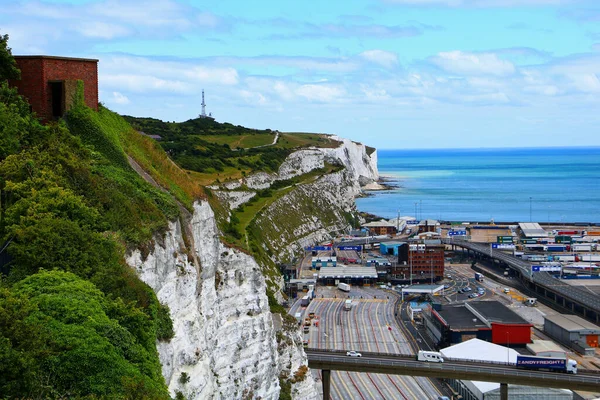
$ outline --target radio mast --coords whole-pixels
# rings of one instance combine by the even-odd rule
[[[206,112],[206,107],[204,95],[204,88],[202,91],[202,104],[201,102],[202,109],[200,117],[202,118],[206,118],[207,117]]]

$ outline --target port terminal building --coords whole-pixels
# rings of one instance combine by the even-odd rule
[[[318,273],[318,281],[325,286],[334,286],[340,283],[346,283],[357,286],[370,285],[376,283],[378,279],[378,274],[375,267],[363,266],[343,266],[339,263],[337,267],[321,267]]]

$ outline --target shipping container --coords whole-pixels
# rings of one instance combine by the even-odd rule
[[[567,235],[557,235],[559,236],[555,236],[555,242],[558,243],[571,243],[572,241],[572,237]]]
[[[537,239],[522,239],[522,243],[525,244],[537,244]]]
[[[309,302],[309,298],[308,296],[304,296],[301,300],[301,306],[305,307],[308,306],[310,301]]]
[[[557,235],[573,235],[578,234],[581,232],[577,230],[562,230],[557,232]]]
[[[573,251],[585,251],[587,252],[592,251],[592,244],[573,244],[571,247]]]
[[[497,236],[497,242],[500,243],[513,243],[513,239],[514,240],[512,236]]]

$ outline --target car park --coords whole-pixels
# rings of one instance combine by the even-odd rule
[[[362,357],[362,354],[358,352],[354,351],[349,351],[345,354],[348,356],[353,357]]]

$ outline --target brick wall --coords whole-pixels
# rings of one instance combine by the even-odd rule
[[[45,82],[52,81],[81,80],[84,82],[84,96],[86,105],[96,111],[98,110],[98,86],[97,63],[96,61],[64,59],[46,58],[44,61]]]
[[[30,103],[34,112],[44,121],[52,120],[52,95],[49,82],[56,81],[65,81],[65,92],[73,92],[67,89],[73,85],[68,81],[82,80],[84,84],[84,99],[87,106],[97,111],[98,107],[98,87],[97,60],[44,56],[15,56],[16,63],[21,70],[21,80],[10,81],[10,84],[17,87],[20,94],[26,97]],[[71,98],[65,98],[65,110],[69,108],[71,102]]]
[[[21,72],[21,80],[10,80],[9,84],[17,88],[18,92],[26,98],[35,112],[41,117],[47,115],[46,108],[47,88],[44,80],[43,65],[43,60],[40,58],[23,58],[17,59],[17,64]]]

